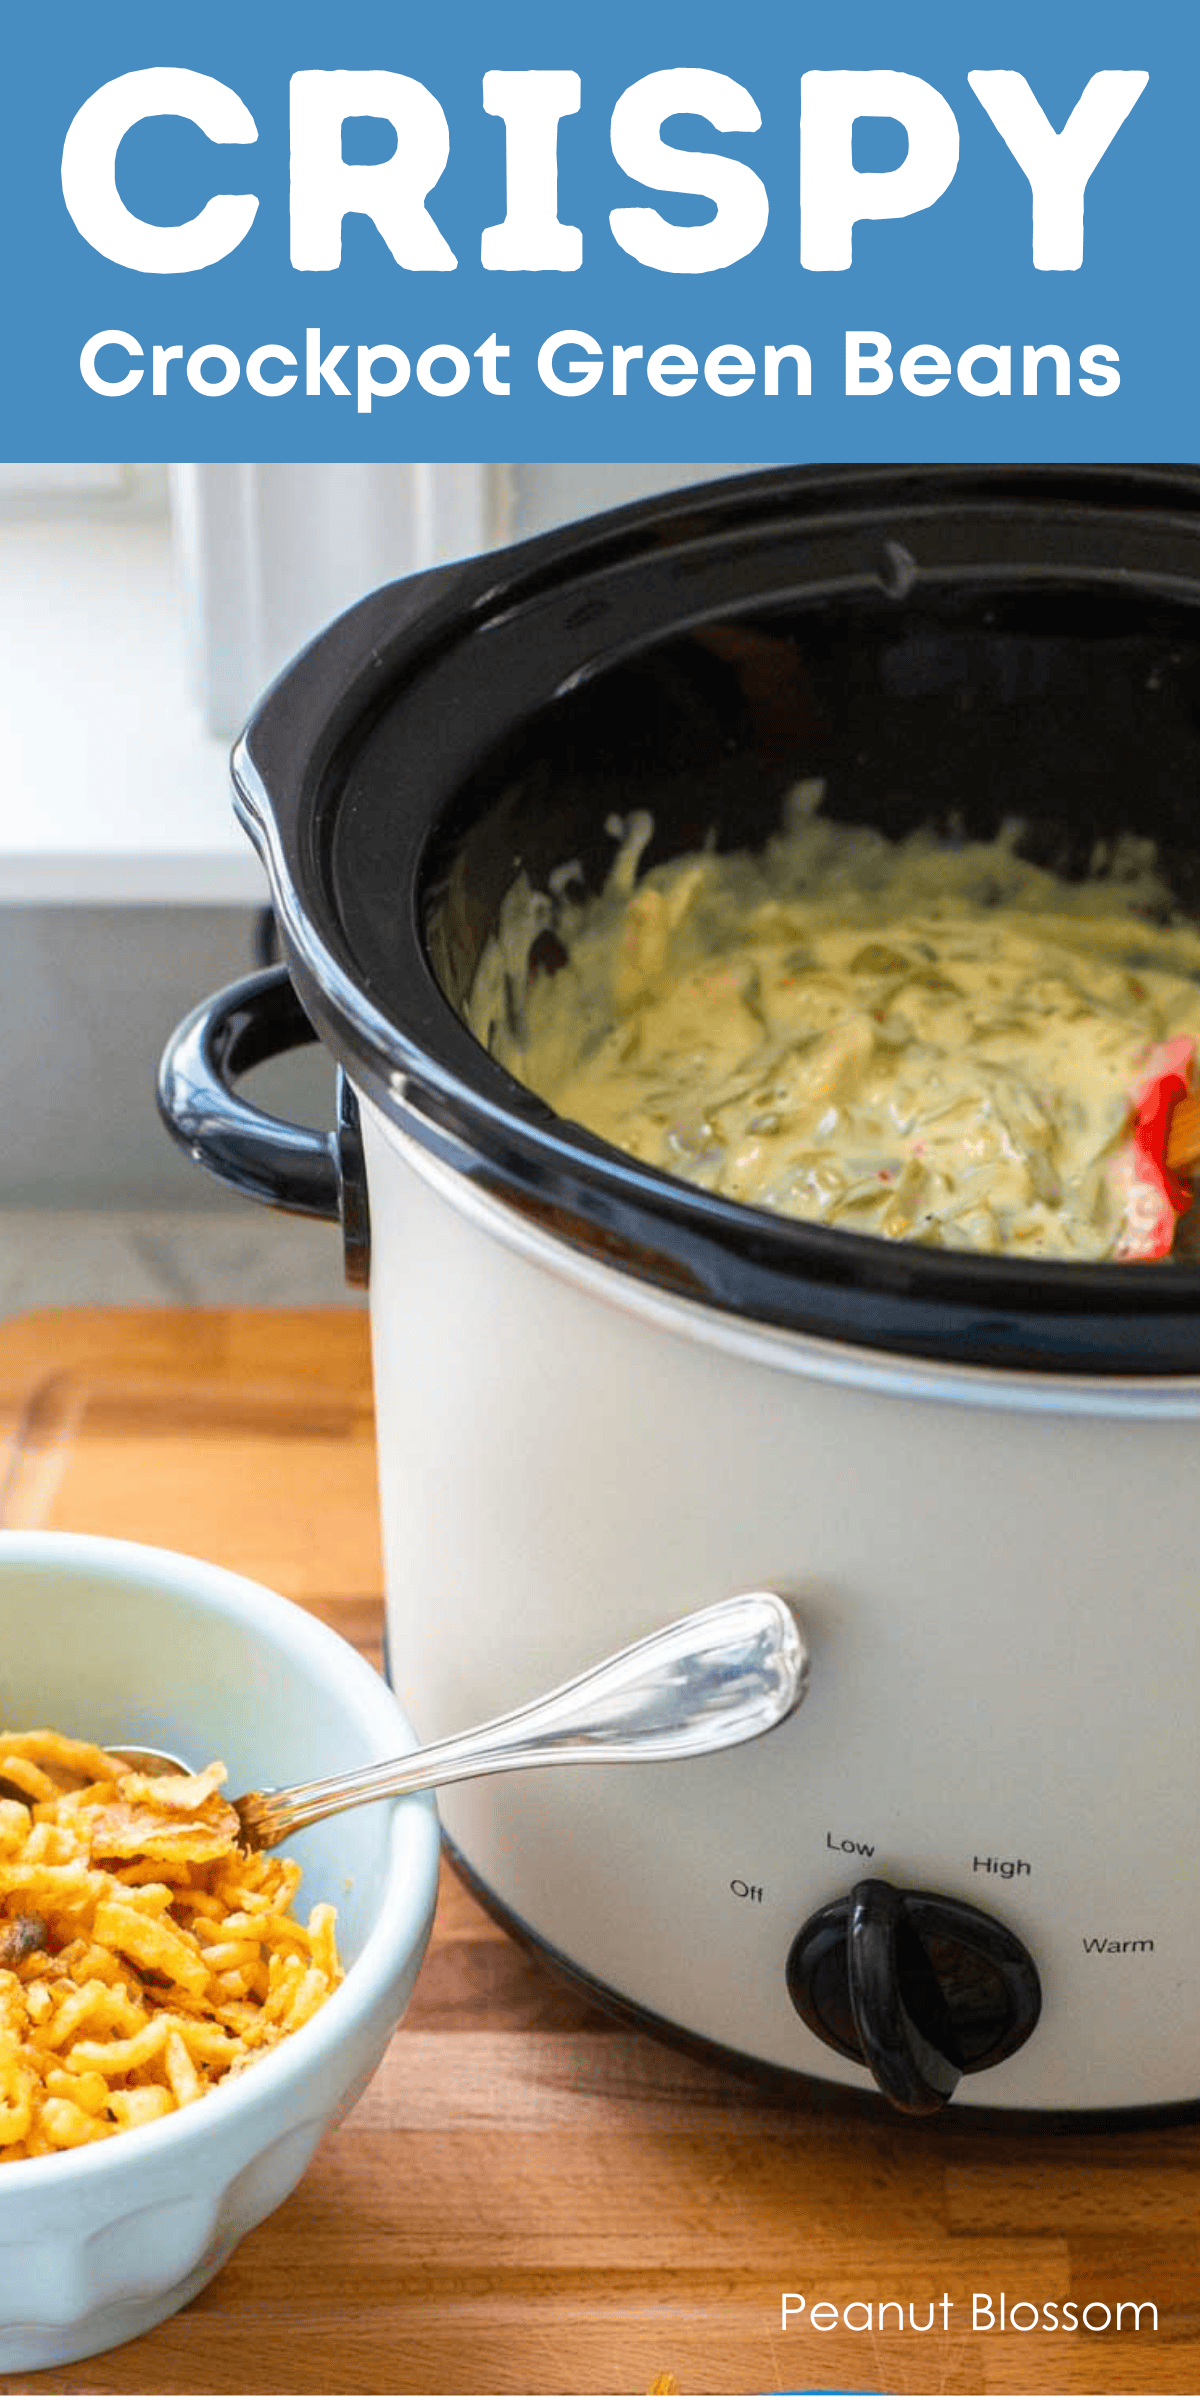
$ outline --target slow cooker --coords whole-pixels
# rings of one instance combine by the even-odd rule
[[[900,2108],[1130,2112],[1200,2100],[1200,1741],[1200,1616],[1189,1536],[1200,1418],[1200,1266],[1022,1263],[803,1225],[697,1191],[561,1121],[482,1051],[460,1011],[505,895],[522,869],[537,889],[568,862],[595,888],[611,865],[613,817],[652,813],[651,856],[764,841],[798,777],[824,779],[827,814],[899,835],[920,824],[984,839],[1018,815],[1030,855],[1077,875],[1121,832],[1147,834],[1179,903],[1200,914],[1200,478],[1185,470],[1058,468],[786,470],[664,498],[380,590],[323,633],[263,699],[233,757],[236,806],[267,867],[286,960],[198,1008],[167,1049],[161,1105],[177,1137],[223,1180],[287,1209],[342,1219],[351,1276],[370,1281],[391,1671],[424,1740],[512,1706],[673,1615],[740,1589],[774,1585],[792,1598],[812,1652],[809,1697],[790,1723],[748,1748],[687,1766],[508,1777],[444,1795],[444,1830],[463,1871],[498,1917],[627,2016],[748,2068],[884,2091]],[[236,1088],[247,1067],[317,1035],[341,1067],[337,1130],[282,1125]]]

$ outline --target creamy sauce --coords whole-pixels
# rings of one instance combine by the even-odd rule
[[[515,886],[474,981],[467,1021],[495,1056],[557,1111],[630,1154],[716,1194],[804,1219],[892,1239],[1037,1257],[1095,1260],[1119,1255],[1128,1232],[1127,1142],[1131,1096],[1155,1043],[1185,1034],[1200,1041],[1200,931],[1172,916],[1146,844],[1126,841],[1081,885],[1031,867],[1015,854],[1015,830],[994,843],[948,847],[922,835],[902,844],[821,819],[819,785],[795,793],[787,827],[759,857],[696,852],[637,878],[651,827],[644,816],[612,829],[622,840],[604,893],[574,900],[569,868],[548,895]]]

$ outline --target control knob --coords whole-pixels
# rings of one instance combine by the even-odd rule
[[[834,2051],[868,2067],[883,2094],[905,2114],[928,2114],[946,2105],[962,2075],[981,2072],[1013,2054],[1033,2033],[1041,2008],[1040,1984],[1034,1962],[1020,1940],[995,1918],[957,1899],[869,1879],[811,1916],[794,1939],[787,1962],[787,1986],[793,2005],[809,2029]]]

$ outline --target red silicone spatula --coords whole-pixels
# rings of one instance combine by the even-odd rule
[[[1119,1254],[1123,1259],[1152,1259],[1166,1256],[1172,1248],[1177,1218],[1191,1208],[1194,1194],[1186,1178],[1200,1165],[1200,1094],[1189,1091],[1196,1047],[1191,1037],[1180,1037],[1155,1046],[1135,1095],[1132,1137],[1118,1168],[1126,1197],[1127,1229]]]

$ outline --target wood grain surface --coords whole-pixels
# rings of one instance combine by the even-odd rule
[[[823,2086],[786,2105],[602,2018],[511,1944],[447,1872],[434,1939],[410,2014],[372,2087],[322,2149],[300,2188],[184,2313],[139,2341],[55,2374],[0,2380],[0,2391],[104,2393],[639,2393],[670,2377],[684,2394],[843,2388],[899,2393],[1194,2393],[1200,2386],[1200,2126],[1088,2133],[941,2119],[913,2124]],[[290,1593],[376,1658],[382,1609],[366,1320],[354,1314],[93,1311],[44,1314],[0,1326],[0,1521],[137,1538],[201,1554]],[[1061,2334],[972,2331],[972,2294],[1018,2301],[1155,2302],[1159,2330]],[[783,2291],[837,2304],[898,2299],[923,2326],[932,2302],[951,2301],[949,2329],[859,2332],[779,2330]]]

